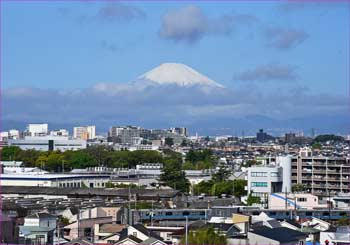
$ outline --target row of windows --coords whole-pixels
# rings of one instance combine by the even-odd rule
[[[268,183],[266,182],[252,182],[251,186],[254,187],[267,187],[268,185]]]
[[[59,183],[59,187],[82,187],[82,184],[78,182],[79,183],[73,182],[69,183]],[[102,183],[97,182],[96,185],[98,187],[105,187],[105,183],[102,182]],[[89,187],[94,187],[94,184],[92,183],[91,182]]]
[[[267,172],[251,172],[251,177],[267,177]]]
[[[297,201],[300,202],[306,202],[307,200],[307,198],[297,198]]]
[[[267,177],[267,172],[251,172],[251,177]],[[270,176],[273,177],[279,177],[280,175],[280,173],[278,172],[271,172]]]
[[[71,182],[73,183],[59,183],[59,187],[81,187],[81,183],[77,183],[73,182],[75,183]],[[99,186],[104,187],[105,185],[105,183],[99,183],[95,184],[99,187]],[[90,183],[90,185],[92,184],[94,183]]]

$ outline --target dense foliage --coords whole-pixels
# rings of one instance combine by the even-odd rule
[[[260,204],[261,202],[261,201],[260,197],[256,196],[254,196],[252,192],[251,192],[248,197],[247,200],[247,204],[248,206],[252,206],[254,204]]]
[[[190,231],[188,235],[188,240],[187,244],[202,244],[219,245],[223,245],[227,244],[227,240],[226,237],[215,232],[214,228],[211,226],[203,228],[202,228],[196,231]],[[185,236],[183,236],[180,242],[180,244],[186,244]]]
[[[246,180],[236,179],[238,180],[227,180],[219,182],[215,182],[214,180],[204,181],[203,181],[199,183],[193,187],[193,193],[196,195],[205,194],[215,196],[221,196],[222,194],[233,195],[236,197],[240,197],[246,195],[246,191],[245,188],[246,184]]]
[[[183,169],[186,170],[195,170],[208,169],[213,168],[216,164],[217,161],[212,151],[208,149],[203,149],[205,150],[199,150],[197,151],[193,150],[189,150],[189,151],[186,155],[185,163],[183,165]]]
[[[203,181],[199,183],[193,187],[193,193],[196,195],[204,194],[211,195],[220,196],[223,194],[229,195],[233,195],[239,197],[246,195],[245,187],[248,181],[239,179],[233,180],[228,180],[229,176],[231,175],[231,171],[221,167],[217,172],[212,175],[212,179],[208,181]]]
[[[171,159],[166,159],[164,162],[164,166],[162,170],[162,173],[159,180],[165,185],[173,188],[174,189],[179,190],[183,192],[188,192],[189,190],[190,184],[182,168],[182,160],[178,158],[175,158]]]
[[[301,192],[306,191],[307,187],[303,184],[295,184],[293,185],[292,186],[292,192]]]
[[[350,218],[346,215],[342,217],[343,218],[338,219],[337,224],[340,226],[346,226],[350,225]]]
[[[341,136],[334,135],[330,134],[327,134],[323,135],[318,135],[318,136],[314,138],[314,142],[319,142],[321,143],[329,141],[333,141],[335,142],[340,141],[344,141],[344,138]]]
[[[13,146],[4,147],[1,152],[1,159],[4,161],[23,161],[26,167],[32,167],[37,166],[49,171],[60,172],[64,169],[66,171],[76,168],[83,168],[97,166],[103,166],[116,168],[127,167],[133,168],[138,164],[150,162],[163,162],[163,158],[162,154],[156,151],[114,151],[113,149],[103,146],[97,146],[89,147],[86,149],[74,151],[67,151],[63,152],[57,151],[47,151],[25,150],[21,150],[20,148]]]

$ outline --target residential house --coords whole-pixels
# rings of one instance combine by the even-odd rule
[[[36,244],[53,244],[54,237],[56,226],[57,217],[46,213],[38,213],[25,217],[24,221],[24,225],[19,227],[19,236],[21,241],[29,241]]]

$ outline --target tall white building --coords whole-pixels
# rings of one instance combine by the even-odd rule
[[[248,168],[247,181],[247,186],[249,195],[251,192],[255,196],[263,197],[275,192],[282,192],[282,187],[283,181],[282,179],[283,171],[281,167],[272,165],[259,165],[253,166]]]
[[[19,130],[13,129],[12,129],[8,131],[4,131],[0,132],[0,141],[5,141],[9,139],[18,139],[20,137],[20,133]]]
[[[187,136],[188,134],[187,128],[183,127],[177,127],[173,128],[170,128],[170,131],[175,134],[177,134],[183,136]]]
[[[84,126],[74,127],[73,130],[73,137],[77,139],[83,139],[85,140],[92,139],[96,138],[96,129],[95,125],[91,125],[93,126]]]
[[[248,168],[247,182],[248,193],[254,192],[253,193],[254,196],[265,197],[272,193],[279,192],[291,191],[291,156],[280,156],[276,158],[276,162],[272,165],[259,165],[253,166]]]
[[[58,130],[54,130],[50,131],[50,135],[53,136],[62,136],[66,137],[70,135],[69,134],[68,130],[64,129],[60,129]]]
[[[26,131],[27,135],[32,136],[44,136],[48,134],[48,124],[46,123],[44,124],[29,124],[27,125],[27,129]]]

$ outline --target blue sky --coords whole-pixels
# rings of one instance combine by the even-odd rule
[[[296,99],[299,95],[332,97],[346,99],[349,93],[349,8],[346,3],[332,3],[260,2],[183,2],[120,2],[9,2],[2,2],[1,36],[2,88],[5,92],[22,88],[61,91],[89,90],[99,83],[107,83],[120,84],[129,82],[150,69],[164,62],[177,62],[184,63],[234,91],[249,90],[269,96],[279,91],[297,91]],[[346,109],[331,99],[329,105],[336,104],[331,111],[344,117]],[[31,120],[29,116],[22,119],[18,116],[6,114],[11,122]],[[12,96],[7,103],[10,109],[14,104]],[[321,110],[315,110],[315,115],[320,115]],[[294,117],[306,116],[300,114]]]

